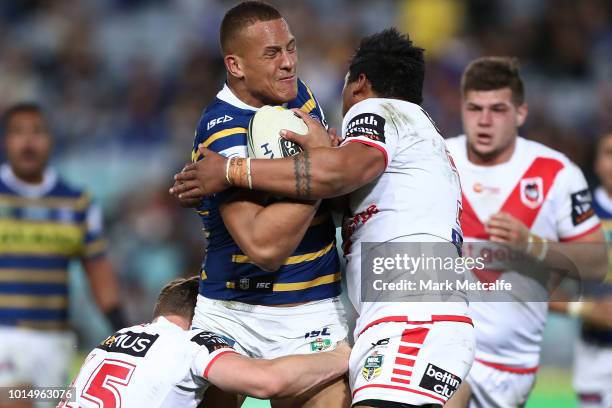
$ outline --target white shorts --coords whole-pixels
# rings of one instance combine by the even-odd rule
[[[467,379],[471,389],[472,395],[469,406],[471,408],[512,408],[523,407],[526,403],[529,395],[535,383],[535,369],[525,369],[526,373],[521,373],[508,371],[510,369],[496,368],[484,364],[476,359]]]
[[[581,408],[607,408],[612,407],[612,347],[605,347],[585,342],[580,339],[576,344],[575,353],[575,362],[573,383],[579,399]]]
[[[19,385],[31,385],[35,387],[65,387],[69,381],[69,371],[76,348],[76,338],[74,333],[66,331],[57,332],[43,331],[7,326],[0,326],[0,387],[7,387]],[[36,403],[35,407],[56,406],[50,403]]]
[[[224,336],[235,343],[234,347],[240,352],[252,357],[269,359],[294,354],[307,354],[331,349],[336,342],[346,339],[348,331],[343,305],[338,298],[327,299],[289,307],[275,307],[247,304],[239,302],[214,300],[198,295],[197,303],[192,327],[211,331]]]
[[[399,322],[396,315],[388,321],[369,326],[359,335],[351,353],[349,365],[349,378],[354,404],[367,400],[389,401],[419,406],[429,404],[443,405],[457,389],[471,367],[475,351],[474,329],[469,318],[462,316],[451,316],[452,321],[442,320],[450,316],[433,317],[431,322]]]

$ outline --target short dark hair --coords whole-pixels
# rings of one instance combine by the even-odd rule
[[[221,23],[220,32],[220,42],[223,53],[228,52],[228,46],[230,41],[235,37],[238,32],[246,27],[259,21],[269,21],[283,18],[278,10],[272,6],[262,1],[244,1],[227,11]]]
[[[164,286],[161,291],[156,302],[153,313],[153,318],[165,315],[179,315],[191,319],[193,318],[199,287],[199,280],[198,275],[190,278],[181,278],[173,280]]]
[[[394,28],[390,28],[362,39],[360,44],[350,62],[348,82],[356,81],[360,74],[365,74],[376,94],[381,97],[395,98],[418,104],[422,103],[422,91],[425,73],[424,49],[414,46],[408,35],[402,35]]]
[[[26,112],[29,113],[37,113],[41,115],[44,114],[40,105],[34,102],[22,102],[9,106],[4,112],[0,121],[0,134],[4,135],[6,133],[8,125],[13,116],[17,114]]]
[[[515,105],[520,105],[524,103],[525,94],[523,82],[519,73],[520,65],[517,58],[509,57],[488,57],[481,57],[471,62],[464,71],[461,81],[461,90],[464,97],[469,90],[482,91],[496,90],[508,87],[512,92],[512,98]]]

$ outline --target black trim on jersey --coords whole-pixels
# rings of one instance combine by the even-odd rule
[[[373,113],[364,113],[358,115],[351,119],[347,125],[346,134],[346,138],[363,136],[377,142],[386,143],[384,131],[386,120],[380,115]]]
[[[110,336],[97,346],[96,348],[111,352],[127,354],[136,357],[144,357],[155,342],[159,336],[159,334],[137,333],[129,331],[118,332]]]

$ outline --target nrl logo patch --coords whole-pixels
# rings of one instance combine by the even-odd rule
[[[362,369],[362,375],[366,381],[370,381],[380,375],[382,371],[381,367],[382,367],[384,356],[379,354],[375,351],[372,355],[368,356]]]
[[[544,200],[543,183],[543,179],[540,177],[535,177],[533,178],[525,178],[520,181],[520,198],[523,204],[529,208],[533,209],[537,208],[542,204]]]

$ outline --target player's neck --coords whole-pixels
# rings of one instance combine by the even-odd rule
[[[31,185],[40,185],[44,180],[44,171],[29,174],[27,173],[21,173],[15,170],[15,168],[11,166],[11,170],[16,179],[24,183]]]
[[[163,315],[162,317],[172,323],[178,326],[182,329],[184,330],[188,330],[189,329],[191,325],[191,321],[190,321],[184,317],[179,315]],[[154,322],[157,321],[157,317],[154,321]]]
[[[241,101],[246,104],[256,108],[260,108],[266,104],[258,98],[252,95],[246,88],[243,82],[237,81],[233,81],[228,79],[227,84],[232,93]]]

